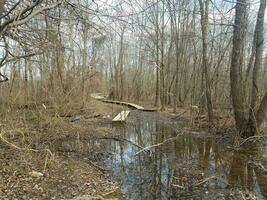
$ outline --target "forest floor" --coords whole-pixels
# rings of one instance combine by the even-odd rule
[[[113,117],[122,110],[122,106],[103,103],[92,99],[85,107],[87,109],[56,109],[52,106],[38,105],[29,106],[7,111],[1,118],[0,127],[1,128],[0,141],[0,200],[11,200],[64,199],[82,200],[99,199],[124,199],[120,193],[120,185],[113,179],[108,170],[101,166],[107,155],[102,146],[98,145],[98,139],[110,133],[110,124]],[[190,121],[189,112],[183,109],[179,109],[177,114],[172,114],[170,108],[160,114],[167,120],[176,120],[181,117],[186,117]],[[221,126],[231,126],[232,120],[228,119],[222,122]],[[202,124],[204,128],[206,123],[198,122],[198,124]],[[196,129],[202,128],[197,125]]]
[[[105,157],[102,149],[95,144],[96,140],[94,138],[106,134],[109,130],[107,126],[113,116],[121,110],[121,106],[104,104],[94,100],[87,105],[88,109],[81,110],[77,109],[62,113],[56,109],[43,106],[34,106],[8,111],[2,118],[1,124],[0,157],[0,199],[14,200],[61,199],[71,199],[78,196],[89,195],[86,199],[90,199],[89,196],[96,196],[101,195],[107,198],[112,196],[114,192],[119,197],[117,190],[118,184],[109,176],[109,172],[95,164]]]

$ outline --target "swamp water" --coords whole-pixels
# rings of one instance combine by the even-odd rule
[[[238,194],[242,198],[251,198],[247,195],[239,191],[249,191],[256,195],[258,199],[267,199],[267,174],[262,169],[260,165],[254,164],[257,159],[266,161],[267,149],[264,147],[251,148],[249,152],[244,150],[235,151],[231,150],[223,141],[223,139],[218,139],[198,133],[183,132],[182,129],[184,122],[178,119],[176,123],[160,119],[157,113],[149,113],[133,111],[125,124],[112,124],[113,134],[114,134],[129,141],[122,142],[110,140],[107,149],[113,154],[106,162],[106,164],[115,178],[121,182],[121,190],[127,200],[182,199],[239,199]],[[140,147],[152,147],[145,150]]]

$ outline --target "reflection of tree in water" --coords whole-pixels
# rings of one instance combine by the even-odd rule
[[[257,195],[261,195],[266,198],[267,198],[267,171],[265,171],[265,169],[261,167],[261,164],[253,162],[252,163],[253,158],[257,157],[261,157],[260,152],[261,154],[261,151],[256,149],[254,145],[249,148],[245,148],[246,150],[241,149],[241,150],[235,152],[233,156],[232,161],[231,167],[228,178],[228,182],[231,186],[235,186],[240,188],[243,190],[247,190],[252,192],[256,192]]]
[[[257,179],[260,189],[261,192],[264,197],[267,198],[267,172],[266,170],[262,171],[264,170],[258,166],[255,166],[254,169]]]
[[[266,196],[266,191],[267,177],[260,168],[250,163],[250,158],[254,156],[245,152],[239,151],[234,153],[226,149],[226,145],[219,143],[212,137],[207,137],[185,134],[177,139],[155,148],[152,148],[150,154],[146,153],[136,154],[140,149],[137,148],[127,143],[117,144],[116,146],[117,156],[119,161],[118,166],[114,165],[116,175],[121,177],[123,187],[123,191],[126,195],[126,199],[134,199],[149,200],[166,199],[170,200],[175,199],[219,199],[227,196],[232,187],[238,187],[244,190],[259,190],[258,193]],[[176,136],[176,132],[168,126],[152,118],[141,117],[133,119],[131,124],[115,130],[122,136],[141,146],[145,147],[164,142],[168,139]],[[204,181],[206,179],[214,176],[218,177]]]
[[[228,179],[228,183],[232,186],[241,186],[243,190],[244,189],[247,189],[252,190],[253,186],[252,169],[251,165],[248,164],[247,156],[245,155],[240,151],[233,153],[233,155],[232,162]]]

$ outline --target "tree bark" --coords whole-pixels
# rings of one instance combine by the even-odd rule
[[[209,0],[205,0],[205,2],[204,2],[201,0],[199,0],[200,9],[201,15],[201,19],[202,39],[202,46],[203,50],[202,55],[202,67],[203,73],[205,80],[205,87],[206,103],[208,114],[208,119],[211,124],[213,121],[213,108],[211,98],[211,93],[210,82],[209,73],[208,53],[208,46],[207,42],[208,36],[208,16]]]
[[[257,19],[254,36],[254,42],[253,46],[255,46],[256,47],[255,52],[255,58],[252,77],[252,84],[251,97],[250,108],[248,126],[247,130],[245,134],[246,137],[252,136],[256,133],[257,129],[257,126],[260,126],[261,122],[257,125],[258,123],[256,119],[256,107],[257,101],[259,97],[258,93],[259,81],[259,74],[262,63],[263,53],[263,49],[264,43],[263,45],[264,39],[264,19],[266,7],[266,0],[261,0],[259,9]]]
[[[5,6],[6,0],[0,0],[0,16],[2,16],[5,10],[4,8]]]
[[[160,64],[160,81],[161,85],[160,96],[161,106],[161,110],[165,110],[165,106],[166,102],[165,101],[166,93],[165,76],[165,71],[164,55],[165,51],[164,50],[165,46],[164,44],[165,24],[165,20],[164,16],[165,12],[164,11],[165,7],[165,3],[164,0],[162,2],[162,11],[161,22],[160,39],[160,57],[161,55]]]
[[[267,117],[267,91],[266,91],[264,96],[261,102],[258,110],[256,116],[257,125],[260,127],[261,125]]]
[[[176,60],[175,67],[175,84],[174,88],[173,103],[173,112],[176,113],[177,107],[178,92],[179,74],[179,64],[180,58],[179,60],[180,55],[179,48],[179,43],[180,33],[179,29],[180,23],[181,14],[179,11],[178,15],[178,19],[176,19],[176,17],[173,13],[171,16],[171,20],[173,28],[172,29],[174,37],[175,45],[175,53],[176,57],[175,62]],[[180,8],[180,0],[178,3],[178,8]]]
[[[157,3],[156,12],[156,85],[155,102],[155,106],[159,106],[160,102],[160,73],[159,56],[159,48],[160,50],[159,43],[159,31],[160,33],[159,28],[159,6]]]
[[[243,56],[246,33],[247,23],[247,6],[248,0],[237,0],[235,11],[235,18],[233,38],[232,56],[231,60],[230,77],[231,94],[232,102],[236,124],[237,130],[242,133],[245,129],[247,121],[244,103],[244,99],[242,81],[243,83],[242,76]]]

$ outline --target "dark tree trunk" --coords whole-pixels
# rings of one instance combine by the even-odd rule
[[[260,69],[262,64],[264,39],[264,19],[266,7],[266,0],[261,0],[260,7],[258,13],[257,19],[254,36],[254,42],[253,46],[255,46],[255,58],[253,71],[252,76],[252,84],[251,97],[250,108],[248,126],[247,130],[245,134],[246,137],[253,136],[257,131],[257,126],[261,124],[260,122],[261,120],[260,118],[258,123],[256,117],[256,105],[258,101],[259,96],[258,93],[259,84],[258,82]]]
[[[258,110],[256,115],[256,119],[258,127],[261,126],[261,125],[267,117],[267,91],[266,91],[264,96],[261,102]]]
[[[236,123],[236,127],[239,132],[244,132],[247,123],[246,114],[244,103],[243,83],[242,76],[243,56],[246,33],[247,25],[247,6],[248,0],[237,0],[235,11],[235,21],[234,25],[233,44],[231,64],[230,73],[232,105],[233,105],[234,115]]]

